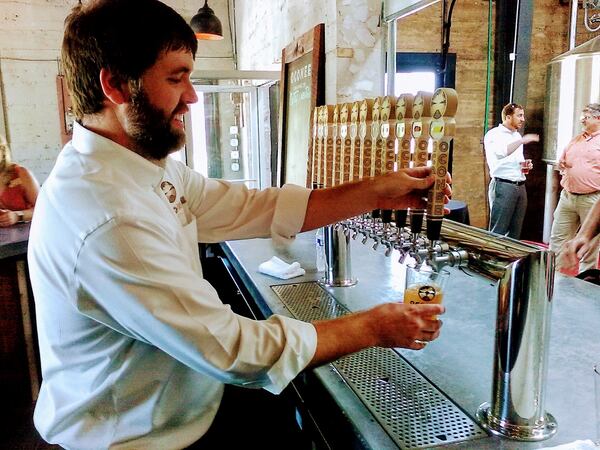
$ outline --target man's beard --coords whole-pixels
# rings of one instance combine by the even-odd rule
[[[132,92],[130,107],[127,114],[128,118],[128,127],[127,131],[135,147],[134,150],[142,156],[160,160],[165,158],[171,153],[181,148],[185,142],[185,133],[180,129],[176,129],[172,127],[171,123],[174,113],[167,118],[163,112],[151,104],[147,95],[143,88],[139,88]]]

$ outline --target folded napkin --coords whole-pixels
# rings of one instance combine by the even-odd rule
[[[305,271],[297,261],[289,264],[274,255],[271,259],[260,264],[258,268],[259,272],[281,279],[287,279],[304,275]]]
[[[577,440],[573,442],[552,447],[546,447],[539,450],[596,450],[598,449],[591,440]]]

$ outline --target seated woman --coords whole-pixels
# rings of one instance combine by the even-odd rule
[[[36,200],[39,192],[39,184],[33,175],[28,169],[11,162],[10,149],[4,137],[0,135],[0,227],[6,227],[11,226],[17,223],[30,221],[32,217]]]

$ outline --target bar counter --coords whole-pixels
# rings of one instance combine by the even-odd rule
[[[20,223],[9,227],[0,227],[0,260],[14,256],[25,257],[27,252],[30,223]]]
[[[547,387],[545,391],[546,409],[558,422],[558,431],[554,436],[542,442],[519,442],[485,434],[477,439],[449,444],[436,445],[432,448],[473,449],[539,449],[595,437],[595,417],[593,367],[600,359],[600,286],[557,274],[554,289]],[[494,336],[496,320],[496,288],[494,282],[464,269],[449,268],[451,275],[443,297],[447,312],[441,317],[444,323],[441,336],[421,351],[396,349],[410,364],[476,422],[475,414],[480,404],[491,401],[493,366]],[[270,286],[318,281],[323,274],[316,271],[314,233],[301,233],[289,247],[276,247],[270,239],[231,241],[221,245],[237,279],[265,317],[275,313],[292,315]],[[372,242],[362,245],[358,239],[351,246],[352,275],[359,280],[354,287],[324,288],[339,303],[351,311],[363,310],[381,303],[401,300],[404,287],[404,268],[398,261],[399,254],[395,251],[390,257],[385,257],[382,250],[376,251],[371,248]],[[399,447],[331,364],[310,371],[333,401],[355,434],[356,448],[383,450]],[[306,271],[306,275],[283,281],[257,272],[258,265],[276,255],[288,263],[298,261]]]

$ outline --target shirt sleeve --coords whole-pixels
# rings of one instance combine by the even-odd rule
[[[264,387],[273,392],[279,392],[310,362],[316,349],[316,331],[313,325],[290,318],[276,315],[261,321],[249,319],[232,312],[229,306],[222,303],[213,287],[190,267],[177,247],[176,237],[165,228],[148,220],[121,217],[112,220],[93,232],[86,238],[78,256],[74,280],[77,302],[76,308],[84,314],[120,333],[159,349],[193,369],[211,376],[223,382],[255,387]]]
[[[281,188],[269,188],[261,190],[249,189],[244,185],[216,179],[208,179],[188,169],[183,173],[186,196],[190,210],[197,220],[199,242],[217,242],[236,239],[260,237],[271,237],[278,242],[287,241],[294,238],[301,229],[304,222],[306,211],[311,190],[292,184],[285,185]]]
[[[484,146],[487,151],[492,153],[498,158],[503,158],[507,156],[507,149],[509,142],[505,139],[498,133],[496,129],[493,129],[485,135],[484,140]]]

